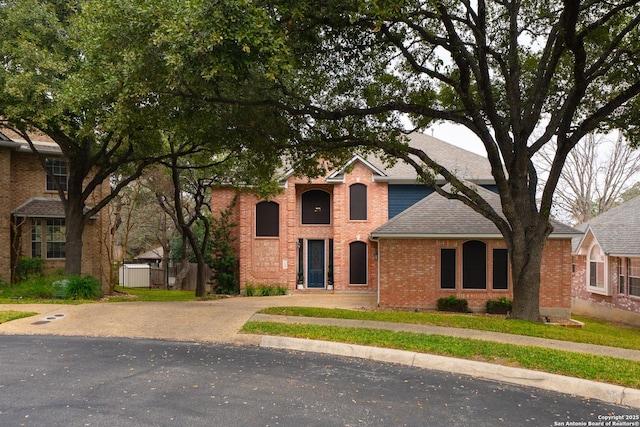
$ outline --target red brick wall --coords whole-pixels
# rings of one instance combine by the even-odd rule
[[[584,255],[574,255],[574,271],[572,275],[572,297],[591,303],[597,304],[603,307],[623,310],[640,315],[640,298],[618,293],[618,284],[619,278],[617,268],[617,262],[615,257],[606,257],[609,275],[607,279],[611,288],[611,295],[603,295],[591,292],[587,288],[587,257]],[[626,258],[624,267],[626,270]]]
[[[358,161],[346,175],[344,183],[327,184],[324,179],[309,180],[295,177],[290,178],[282,193],[269,199],[280,205],[280,238],[255,237],[255,206],[260,200],[248,192],[239,193],[237,207],[237,245],[240,261],[240,275],[241,289],[247,284],[282,284],[293,290],[297,289],[298,239],[304,239],[305,244],[308,239],[334,240],[334,287],[335,291],[373,292],[377,289],[376,244],[368,240],[368,234],[387,220],[387,183],[373,183],[371,170]],[[331,225],[302,225],[301,220],[301,199],[304,192],[312,189],[318,189],[328,192],[331,198]],[[355,241],[362,241],[368,244],[368,283],[364,285],[353,285],[349,283],[349,244]],[[361,183],[367,186],[368,207],[367,221],[349,221],[349,186],[355,183]],[[233,190],[215,187],[212,191],[212,202],[215,210],[223,207],[233,196]]]
[[[11,226],[10,222],[11,204],[11,174],[6,172],[11,170],[11,153],[9,149],[4,148],[0,148],[0,178],[0,281],[9,283],[11,279]]]
[[[407,239],[382,239],[380,243],[380,260],[381,276],[380,299],[381,305],[391,307],[436,308],[438,299],[452,295],[467,300],[472,310],[483,310],[487,300],[505,297],[512,299],[512,284],[510,279],[509,290],[493,290],[491,286],[492,280],[492,248],[505,248],[504,240],[483,240],[487,245],[487,290],[470,290],[462,289],[462,258],[461,247],[465,240]],[[549,240],[543,254],[543,259],[540,298],[541,309],[556,309],[569,310],[571,302],[571,249],[569,240]],[[456,290],[440,290],[440,248],[457,248]]]

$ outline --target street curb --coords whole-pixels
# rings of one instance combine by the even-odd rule
[[[518,385],[537,388],[581,397],[589,399],[596,399],[607,403],[626,406],[640,409],[640,390],[626,387],[535,371],[476,361],[398,350],[316,340],[270,336],[262,336],[260,342],[261,347],[273,348],[331,354],[406,365],[425,369],[429,369]]]

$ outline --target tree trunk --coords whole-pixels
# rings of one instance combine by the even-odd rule
[[[84,206],[81,200],[76,200],[76,198],[69,197],[65,211],[66,238],[65,247],[65,273],[68,275],[82,275],[83,232],[85,224],[83,213]]]
[[[513,285],[513,296],[512,311],[508,318],[537,322],[541,322],[540,309],[540,296],[541,274],[542,256],[547,238],[553,228],[547,220],[540,219],[541,223],[536,228],[521,236],[507,239],[511,261]]]

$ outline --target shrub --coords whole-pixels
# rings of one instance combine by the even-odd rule
[[[71,276],[55,283],[60,283],[62,290],[62,296],[67,299],[95,299],[100,297],[102,293],[101,292],[100,282],[92,276],[88,275],[86,276]]]
[[[24,257],[20,257],[16,264],[16,269],[15,273],[17,282],[24,281],[32,277],[40,277],[44,276],[44,266],[45,260],[41,258],[37,257],[32,258]]]
[[[247,284],[245,287],[245,292],[246,296],[265,296],[286,295],[288,291],[286,287],[281,285],[259,285]]]
[[[469,312],[468,305],[468,301],[465,299],[459,299],[452,295],[451,296],[438,299],[437,306],[439,311],[463,312]]]
[[[511,311],[512,307],[512,302],[505,297],[502,297],[496,300],[488,300],[486,304],[486,312],[492,314],[507,314]]]

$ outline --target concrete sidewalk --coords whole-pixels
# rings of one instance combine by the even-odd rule
[[[48,335],[102,337],[145,338],[178,341],[250,345],[324,353],[404,364],[519,385],[540,388],[640,409],[640,390],[488,363],[410,352],[330,342],[279,337],[273,337],[239,333],[243,325],[250,320],[332,325],[373,328],[453,336],[497,342],[502,342],[616,357],[640,361],[640,351],[582,344],[513,335],[453,328],[338,319],[323,319],[265,315],[255,313],[263,308],[277,306],[305,306],[352,309],[375,308],[375,294],[295,294],[276,297],[242,297],[196,302],[155,303],[151,302],[129,302],[71,305],[31,304],[0,304],[0,310],[33,311],[39,315],[0,324],[0,335]]]

